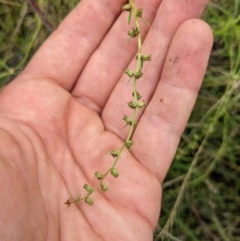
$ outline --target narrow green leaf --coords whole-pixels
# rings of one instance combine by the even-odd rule
[[[129,12],[128,21],[129,26],[130,25],[132,16],[132,8]]]

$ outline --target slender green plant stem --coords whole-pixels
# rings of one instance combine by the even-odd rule
[[[78,195],[74,198],[69,198],[65,204],[77,203],[83,200],[89,204],[94,204],[90,196],[94,191],[101,187],[102,191],[108,191],[107,186],[103,182],[106,176],[111,173],[113,177],[117,178],[119,175],[116,166],[124,150],[126,149],[130,150],[130,149],[133,144],[132,137],[137,124],[136,122],[137,116],[137,111],[146,106],[146,104],[144,101],[140,101],[141,97],[137,90],[137,82],[139,78],[141,78],[142,74],[143,62],[152,60],[150,55],[143,55],[141,51],[142,47],[142,40],[140,26],[139,22],[139,18],[143,19],[146,24],[148,22],[142,18],[142,9],[136,8],[132,0],[129,0],[128,3],[123,6],[123,11],[129,12],[129,22],[130,24],[132,14],[134,15],[135,25],[128,33],[128,35],[130,38],[137,38],[138,50],[136,60],[137,58],[136,70],[132,71],[128,69],[124,72],[130,77],[130,80],[132,80],[132,86],[133,100],[128,103],[128,106],[132,109],[132,113],[131,118],[124,116],[123,120],[125,120],[126,124],[131,126],[130,127],[129,131],[124,143],[118,150],[113,150],[109,152],[115,160],[109,169],[105,173],[95,172],[95,177],[100,181],[93,188],[90,184],[85,184],[84,187],[86,189],[87,193],[83,196]]]

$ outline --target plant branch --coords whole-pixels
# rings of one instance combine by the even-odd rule
[[[121,156],[122,152],[126,149],[130,150],[130,149],[133,144],[132,137],[137,124],[136,120],[137,118],[137,111],[145,107],[146,105],[145,101],[141,101],[141,96],[137,90],[137,81],[142,77],[143,73],[142,74],[143,62],[152,60],[150,55],[143,55],[141,51],[142,47],[142,43],[141,32],[139,22],[139,18],[142,18],[142,9],[136,8],[132,0],[129,0],[128,3],[123,6],[122,10],[129,13],[128,23],[130,24],[132,15],[134,15],[135,25],[132,29],[128,31],[129,39],[137,38],[138,49],[136,57],[137,62],[135,71],[128,69],[124,72],[130,77],[130,82],[132,79],[132,91],[133,99],[128,103],[128,107],[132,109],[132,113],[131,117],[126,116],[125,115],[123,119],[130,128],[127,137],[122,146],[118,150],[114,150],[110,151],[110,155],[115,159],[113,163],[109,169],[105,173],[95,172],[95,177],[99,180],[98,184],[93,187],[90,186],[92,185],[86,184],[82,187],[88,192],[82,197],[78,195],[74,198],[70,198],[64,203],[68,205],[73,203],[77,203],[83,200],[87,203],[91,205],[94,203],[90,197],[92,193],[100,187],[103,191],[107,191],[108,189],[106,185],[103,182],[106,176],[111,173],[111,175],[116,179],[119,175],[116,166]]]

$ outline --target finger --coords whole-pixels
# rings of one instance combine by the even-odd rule
[[[162,182],[174,156],[179,142],[180,137],[184,129],[196,99],[198,91],[205,73],[206,68],[212,45],[212,32],[207,24],[199,20],[194,19],[187,21],[180,27],[175,36],[172,43],[166,59],[160,82],[152,99],[141,118],[133,137],[134,143],[132,150],[133,155],[148,169],[157,176],[160,181]]]
[[[133,26],[128,26],[127,20],[128,16],[128,12],[123,12],[97,50],[90,59],[81,75],[72,93],[77,99],[100,113],[108,100],[110,94],[124,71],[138,49],[134,41],[128,41],[127,31]],[[141,1],[137,0],[134,2],[136,6],[143,9],[143,16],[151,23],[162,0]],[[148,26],[146,24],[142,24],[142,29],[143,37],[145,36],[148,30]]]
[[[97,47],[121,11],[121,7],[125,0],[110,1],[106,0],[97,1],[93,0],[82,0],[79,5],[75,8],[52,35],[48,39],[42,46],[32,59],[24,71],[24,73],[30,74],[32,78],[48,78],[55,81],[64,88],[68,90],[71,90],[77,78],[84,67],[86,62]]]
[[[207,0],[197,0],[193,3],[188,1],[182,0],[177,1],[173,0],[166,1],[163,1],[159,9],[156,17],[153,23],[149,33],[146,38],[143,45],[143,54],[152,54],[152,61],[146,64],[143,70],[143,78],[139,79],[137,85],[137,89],[142,95],[145,101],[148,103],[152,97],[152,96],[159,81],[162,69],[170,43],[178,27],[186,20],[190,18],[199,17],[201,14],[206,4]],[[132,85],[127,83],[128,79],[127,75],[123,75],[110,97],[105,107],[102,115],[106,129],[112,131],[118,135],[124,140],[128,133],[127,128],[123,129],[124,123],[122,120],[123,115],[131,115],[131,111],[128,107],[126,103],[130,101],[132,97]],[[130,69],[135,69],[136,61],[135,58],[129,66]]]

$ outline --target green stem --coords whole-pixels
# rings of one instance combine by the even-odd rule
[[[136,120],[136,109],[134,109],[132,115],[132,123],[130,127],[130,130],[126,139],[125,142],[131,140],[132,134],[133,136],[133,132],[135,125],[134,124]],[[136,90],[134,93],[134,100],[136,97],[136,93],[135,95]],[[125,147],[125,144],[124,145]]]
[[[141,107],[135,107],[137,108],[133,108],[131,120],[130,130],[124,143],[118,151],[118,154],[110,168],[103,174],[97,185],[92,188],[91,192],[88,192],[84,197],[76,199],[71,198],[69,199],[68,200],[66,204],[70,205],[71,203],[83,200],[85,200],[96,190],[102,185],[105,178],[115,167],[117,164],[120,158],[123,151],[126,147],[129,149],[131,149],[127,146],[127,142],[131,141],[131,139],[133,135],[136,124],[137,109]],[[138,48],[137,55],[137,61],[136,70],[135,74],[142,70],[142,59],[141,61],[142,55],[141,51],[142,47],[142,40],[140,32],[139,20],[138,11],[135,6],[132,0],[129,0],[129,5],[130,3],[132,13],[134,14],[135,22],[135,26],[139,31],[139,32],[136,37],[137,37]],[[137,103],[138,101],[137,82],[138,78],[134,76],[133,79],[133,91],[134,103]]]

